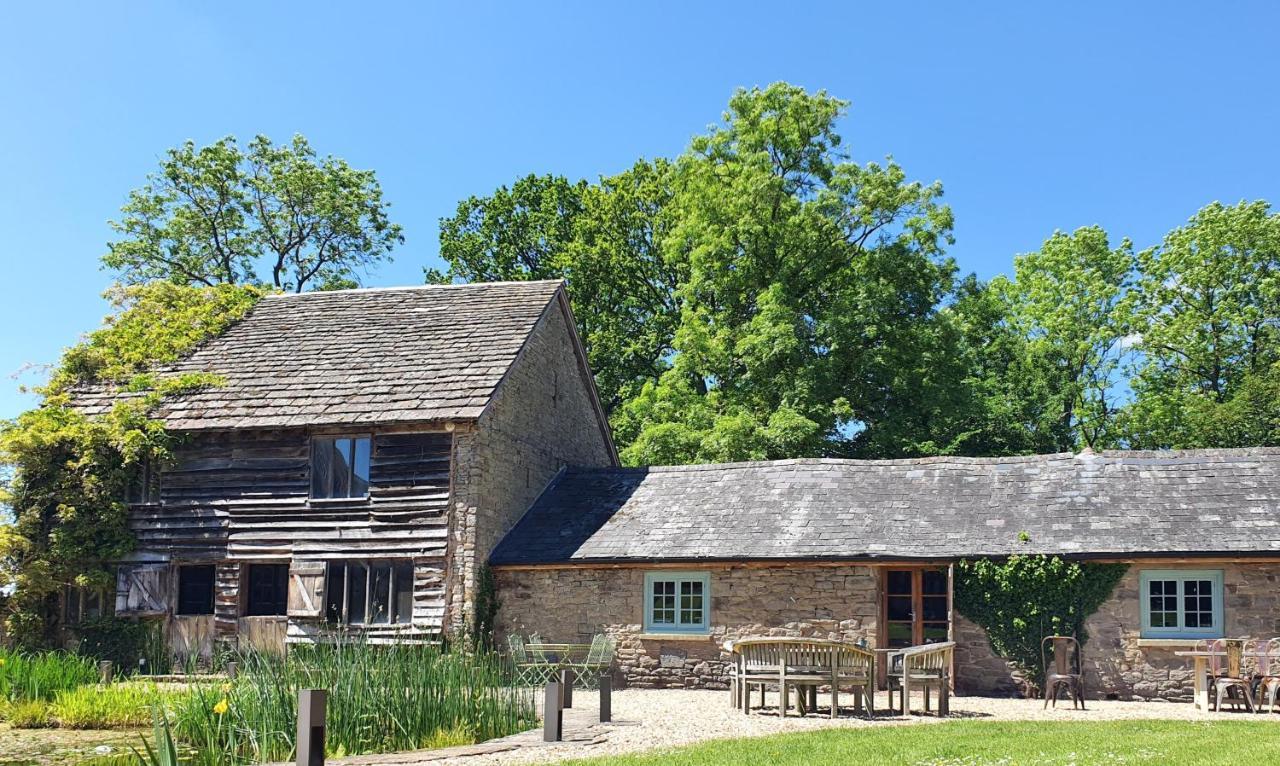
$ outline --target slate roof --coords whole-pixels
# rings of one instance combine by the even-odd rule
[[[558,280],[397,288],[378,288],[270,296],[261,300],[242,321],[202,345],[184,359],[159,371],[161,375],[201,371],[222,375],[226,384],[168,399],[155,413],[170,429],[181,430],[464,420],[478,417],[562,283]],[[105,411],[122,394],[102,389],[74,392],[74,404],[91,416]]]
[[[1110,452],[1003,458],[937,458],[883,461],[802,460],[638,469],[566,469],[490,555],[492,565],[568,564],[732,560],[944,559],[1028,553],[1073,555],[1280,554],[1280,448],[1167,452]]]

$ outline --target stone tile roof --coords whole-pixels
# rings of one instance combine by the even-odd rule
[[[478,417],[562,283],[555,281],[364,289],[267,296],[241,321],[159,373],[213,372],[223,377],[226,384],[166,400],[156,413],[173,430],[354,424],[470,419]],[[76,391],[74,404],[90,415],[104,412],[121,394],[110,390]]]
[[[938,559],[1023,552],[1091,556],[1146,554],[1280,554],[1280,449],[1251,449],[1166,452],[1110,452],[1003,458],[937,458],[884,461],[802,460],[638,469],[566,469],[492,553],[494,566],[604,562],[802,559]]]

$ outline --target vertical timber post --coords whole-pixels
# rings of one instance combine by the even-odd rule
[[[325,766],[325,724],[327,691],[323,689],[301,689],[298,693],[297,742],[296,766]]]
[[[98,663],[98,667],[100,675],[100,682],[103,686],[111,683],[113,676],[113,662],[110,660],[103,660]]]
[[[612,678],[608,673],[600,675],[599,680],[599,722],[611,722],[611,696]]]
[[[544,723],[543,742],[557,742],[562,741],[563,731],[562,695],[560,681],[552,679],[547,681],[544,696]]]
[[[574,706],[572,704],[573,686],[576,680],[576,673],[571,669],[562,669],[560,675],[560,681],[562,685],[563,703],[562,707],[565,709],[570,709]]]

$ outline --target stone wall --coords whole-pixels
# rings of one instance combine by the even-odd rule
[[[458,427],[454,437],[446,623],[453,634],[471,623],[479,565],[564,465],[603,466],[614,464],[607,433],[594,408],[589,373],[576,352],[568,318],[554,301],[534,331],[475,427]]]
[[[1223,569],[1225,593],[1223,613],[1227,637],[1268,638],[1280,635],[1280,564],[1237,563],[1175,566],[1162,564],[1132,564],[1112,595],[1084,624],[1089,638],[1083,649],[1088,695],[1120,699],[1160,699],[1186,701],[1193,697],[1192,661],[1173,652],[1191,647],[1192,642],[1166,642],[1141,639],[1139,574],[1142,569]],[[983,629],[960,617],[956,619],[958,689],[965,693],[1003,695],[1025,693],[1026,686],[1010,665],[994,654]]]
[[[725,640],[753,635],[800,636],[870,642],[874,638],[877,615],[875,570],[861,566],[793,566],[767,567],[727,566],[695,569],[710,572],[711,628],[710,636],[667,636],[646,634],[643,629],[644,569],[577,568],[497,571],[500,637],[512,632],[528,635],[534,633],[551,642],[584,642],[602,631],[617,642],[617,673],[630,687],[727,688],[727,654],[720,648]]]

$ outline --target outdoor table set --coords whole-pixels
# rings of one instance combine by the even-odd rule
[[[559,676],[561,670],[572,670],[581,686],[592,689],[598,681],[598,677],[609,669],[614,659],[614,642],[605,635],[596,634],[590,644],[558,643],[543,642],[537,635],[530,636],[528,641],[516,634],[508,635],[509,655],[518,684],[529,686],[540,686],[548,680]]]
[[[786,717],[791,706],[791,691],[796,691],[796,707],[801,715],[816,711],[819,686],[828,686],[831,696],[830,717],[839,716],[841,688],[848,688],[854,695],[854,712],[874,715],[877,655],[884,656],[888,667],[889,704],[892,709],[894,691],[900,694],[899,711],[908,715],[911,689],[923,689],[926,712],[930,709],[930,692],[936,689],[938,697],[938,715],[948,715],[951,659],[955,643],[949,642],[884,650],[872,650],[850,642],[801,638],[761,637],[727,641],[723,648],[732,654],[731,703],[748,715],[751,711],[750,694],[755,687],[760,689],[760,707],[764,707],[766,687],[775,687],[779,694],[779,715]]]
[[[1280,692],[1280,637],[1268,639],[1218,639],[1201,641],[1194,650],[1176,651],[1175,656],[1194,658],[1194,704],[1200,710],[1220,710],[1224,702],[1238,707],[1243,704],[1249,712],[1264,712],[1267,707],[1275,713]]]

